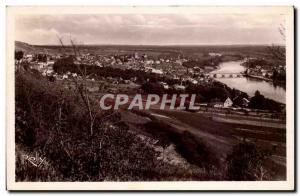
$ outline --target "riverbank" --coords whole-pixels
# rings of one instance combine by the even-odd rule
[[[247,74],[244,76],[254,78],[266,81],[271,82],[274,80],[267,78],[261,76],[257,76],[249,74]]]
[[[258,91],[264,96],[269,99],[271,99],[277,102],[285,104],[286,98],[285,85],[281,84],[282,85],[275,83],[270,79],[268,80],[264,80],[265,78],[258,76],[251,75],[250,77],[232,78],[215,78],[213,79],[224,84],[230,88],[233,89],[233,88],[238,90],[247,94],[251,97],[254,96],[256,91]],[[232,61],[228,62],[224,62],[218,65],[218,69],[216,69],[210,72],[210,73],[214,74],[231,73],[240,73],[245,71],[245,67],[241,65],[243,61]]]
[[[274,85],[280,86],[284,88],[285,90],[286,86],[286,82],[275,80],[261,76],[257,76],[249,74],[247,74],[244,76],[257,79],[269,82],[273,84]]]

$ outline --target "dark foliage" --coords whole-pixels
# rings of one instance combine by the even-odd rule
[[[154,93],[160,95],[165,93],[166,92],[162,85],[161,85],[158,83],[151,82],[147,82],[143,84],[141,88],[144,91],[148,93]]]
[[[279,71],[275,69],[273,69],[273,74],[271,78],[275,81],[281,81],[285,82],[286,80],[286,72],[285,70],[281,70]]]
[[[24,52],[22,51],[15,51],[15,59],[17,60],[21,60],[23,58],[24,54]]]
[[[47,55],[45,54],[39,53],[41,54],[37,54],[34,56],[34,60],[37,60],[39,62],[47,62]]]
[[[225,101],[228,97],[233,99],[234,98],[232,95],[232,91],[235,91],[236,94],[240,93],[239,91],[230,89],[230,88],[218,82],[215,82],[211,85],[192,85],[194,84],[189,85],[186,89],[186,93],[195,94],[197,94],[198,97],[202,98],[201,101],[204,102],[210,102],[214,99],[218,99],[222,101]]]
[[[274,65],[269,61],[265,59],[260,58],[258,59],[248,59],[245,63],[244,61],[243,65],[249,68],[254,68],[259,65],[260,66],[267,67],[265,68],[271,67]]]
[[[264,180],[268,180],[268,176],[264,167],[264,162],[269,158],[271,154],[269,151],[258,148],[255,144],[251,143],[244,142],[240,143],[233,147],[232,153],[228,155],[226,160],[227,162],[227,176],[228,180],[239,181],[245,181]]]
[[[211,57],[207,56],[209,57],[203,58],[200,60],[191,60],[183,63],[183,67],[184,66],[188,68],[198,67],[203,68],[206,66],[210,66],[213,67],[217,66],[222,62],[222,58],[220,57]]]
[[[265,110],[275,111],[280,112],[282,107],[281,108],[281,104],[270,99],[265,98],[263,95],[261,95],[259,91],[256,91],[254,96],[250,99],[249,108]]]

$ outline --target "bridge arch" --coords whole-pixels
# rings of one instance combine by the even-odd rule
[[[240,78],[244,76],[244,74],[242,73],[211,73],[210,72],[209,77],[216,78]]]

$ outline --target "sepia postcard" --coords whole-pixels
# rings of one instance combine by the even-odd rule
[[[7,32],[6,73],[7,79],[6,98],[7,102],[6,121],[7,150],[6,157],[7,190],[41,190],[156,191],[160,190],[171,191],[211,191],[226,190],[257,191],[294,190],[294,137],[295,133],[294,118],[294,8],[286,6],[236,7],[164,6],[133,7],[35,6],[8,6],[6,10]]]

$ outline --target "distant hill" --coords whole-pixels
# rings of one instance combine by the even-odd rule
[[[19,41],[15,41],[15,50],[18,51],[20,50],[26,53],[32,53],[37,51],[37,48],[34,46],[24,42]]]
[[[180,56],[186,58],[190,58],[202,60],[209,52],[222,53],[224,57],[229,58],[229,60],[238,56],[264,57],[265,58],[269,56],[267,46],[263,45],[197,45],[199,46],[193,45],[188,46],[180,45],[176,46],[144,45],[78,45],[77,47],[81,53],[88,53],[102,55],[113,55],[117,54],[122,55],[129,54],[133,54],[136,52],[140,54],[146,54],[150,57],[157,58],[172,58],[176,59]],[[69,54],[73,54],[74,52],[72,46],[66,44],[63,48],[61,45],[33,45],[23,42],[19,41],[15,41],[15,46],[16,50],[21,50],[26,53],[37,53],[60,54],[64,53]]]

